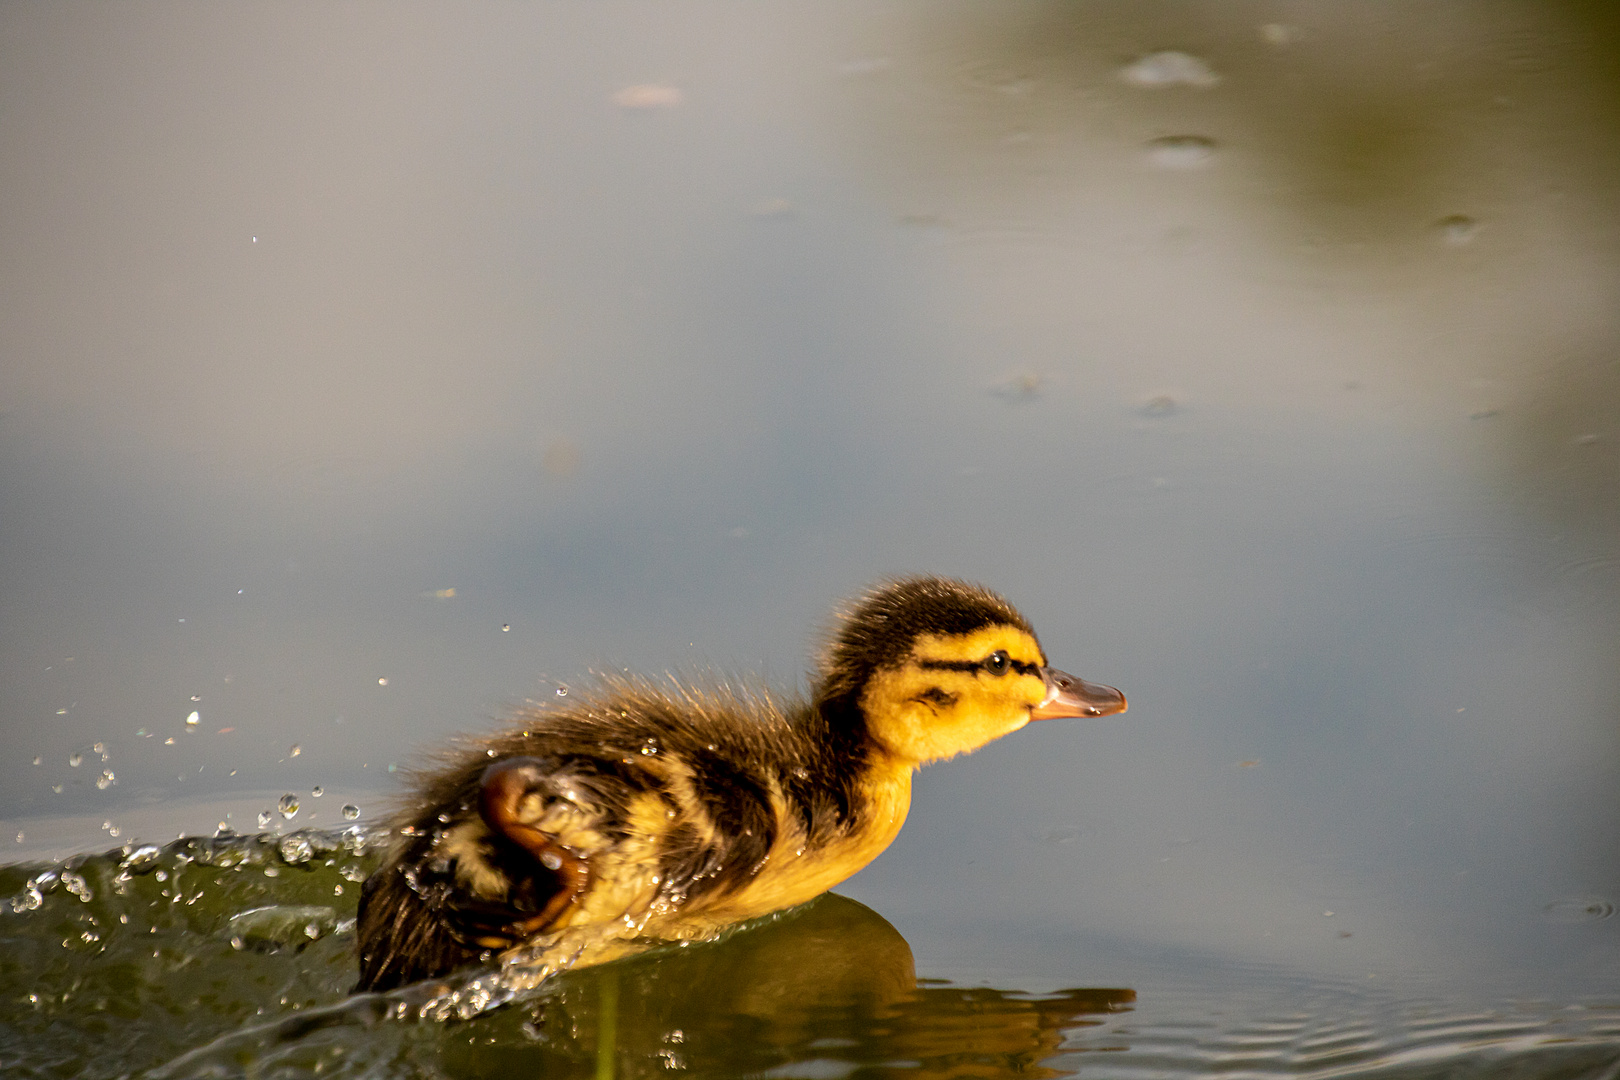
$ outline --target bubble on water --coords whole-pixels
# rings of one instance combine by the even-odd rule
[[[1213,162],[1216,144],[1210,138],[1194,135],[1173,135],[1151,140],[1147,145],[1148,157],[1151,163],[1162,168],[1180,170],[1192,170],[1206,167]]]
[[[569,693],[569,688],[565,685],[559,685],[555,692],[557,697],[567,697]]]
[[[1178,86],[1187,86],[1199,89],[1209,89],[1219,84],[1221,79],[1204,60],[1183,52],[1170,50],[1158,52],[1145,56],[1120,70],[1119,77],[1127,83],[1141,88],[1156,89]]]
[[[84,903],[89,903],[93,898],[93,893],[85,878],[81,875],[71,870],[63,870],[60,876],[61,883],[68,892],[76,896]]]
[[[296,743],[291,745],[288,751],[288,757],[293,758],[301,755],[301,745]]]
[[[300,808],[300,802],[296,795],[287,792],[279,799],[277,809],[283,818],[289,820],[296,816]]]
[[[1457,214],[1445,217],[1436,222],[1434,227],[1438,232],[1443,243],[1449,246],[1461,246],[1467,244],[1475,238],[1481,227],[1478,221],[1466,215]]]
[[[354,820],[358,818],[361,812],[359,807],[354,804],[350,803],[343,806],[341,812],[345,820]]]
[[[161,857],[162,851],[157,845],[148,844],[136,847],[126,855],[121,865],[121,869],[133,873],[146,873],[155,869]]]
[[[108,828],[109,836],[115,838],[119,837],[121,835],[121,831],[119,827],[115,825],[113,825]]]
[[[188,728],[196,728],[200,723],[200,712],[193,710],[186,718],[185,722]]]
[[[388,679],[385,677],[379,677],[377,681],[379,686],[388,686]]]
[[[309,838],[301,833],[295,833],[282,838],[278,846],[278,851],[283,861],[292,865],[296,865],[308,862],[314,856],[314,848]]]
[[[511,628],[509,624],[502,624],[502,632],[509,632]]]
[[[73,752],[69,754],[68,762],[70,767],[78,768],[83,762],[83,754],[78,752]]]
[[[105,790],[117,783],[116,777],[114,773],[111,769],[104,769],[98,777],[95,783],[98,790]]]
[[[13,912],[18,913],[39,909],[43,904],[43,894],[36,882],[30,881],[21,893],[10,899],[10,905]]]
[[[269,827],[273,819],[273,813],[269,810],[261,810],[257,816],[257,821],[258,827],[262,830]]]
[[[312,788],[312,797],[318,798],[323,796],[324,792],[324,787],[317,785]]]

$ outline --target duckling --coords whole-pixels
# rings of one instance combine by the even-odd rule
[[[524,708],[508,730],[463,747],[443,767],[420,776],[411,806],[389,822],[393,839],[381,866],[364,884],[358,917],[359,991],[384,991],[534,945],[565,943],[579,964],[616,956],[601,943],[634,939],[685,940],[709,937],[732,924],[802,903],[837,885],[876,858],[894,839],[906,818],[915,769],[977,749],[1038,719],[1102,716],[1126,711],[1124,694],[1051,668],[1029,622],[1002,597],[978,585],[939,577],[910,577],[880,584],[847,608],[823,651],[809,700],[796,700],[720,683],[707,689],[616,676],[562,704]]]

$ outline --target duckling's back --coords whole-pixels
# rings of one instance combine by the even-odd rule
[[[483,960],[540,932],[600,925],[621,936],[643,933],[663,938],[703,937],[730,923],[809,899],[841,880],[887,845],[905,814],[871,799],[862,747],[830,730],[815,709],[724,686],[702,690],[615,679],[568,706],[526,710],[510,730],[465,747],[421,784],[414,807],[395,817],[395,838],[385,865],[364,885],[360,920],[361,990],[382,990]],[[513,803],[514,829],[492,828],[478,801],[492,762],[532,761],[524,789]],[[560,858],[577,859],[587,880],[577,897],[541,927],[533,923],[571,882],[557,859],[536,855],[511,838],[522,828],[553,838]]]

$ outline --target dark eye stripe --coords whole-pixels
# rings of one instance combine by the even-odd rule
[[[985,661],[949,660],[934,660],[924,659],[919,661],[919,666],[925,669],[973,672],[985,669]],[[1039,675],[1041,665],[1014,660],[1009,657],[1008,662],[1012,670],[1023,675]]]

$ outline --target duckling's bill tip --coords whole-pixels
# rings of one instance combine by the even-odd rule
[[[1041,673],[1047,688],[1045,699],[1031,710],[1031,720],[1096,717],[1119,714],[1127,711],[1128,704],[1124,694],[1116,688],[1087,681],[1053,668],[1042,668]]]

